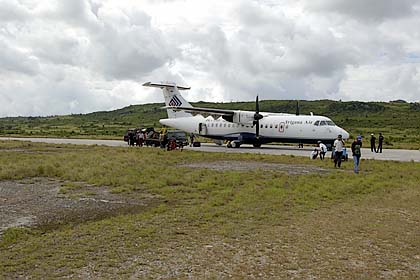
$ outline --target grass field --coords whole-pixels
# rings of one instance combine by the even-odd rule
[[[0,141],[0,203],[14,207],[9,194],[14,187],[24,188],[37,185],[39,191],[48,187],[48,192],[34,193],[27,197],[48,196],[64,203],[47,212],[30,227],[10,227],[2,232],[0,244],[0,278],[112,278],[177,279],[181,278],[208,279],[232,278],[237,279],[328,279],[416,279],[420,277],[420,163],[362,160],[360,174],[353,174],[351,162],[345,163],[342,170],[334,169],[330,161],[311,161],[305,157],[206,153],[187,151],[169,152],[152,148],[142,148],[58,145]],[[11,216],[14,208],[1,207],[0,214]],[[31,214],[30,201],[27,208],[22,213]],[[40,203],[34,203],[33,208],[41,208]],[[47,205],[50,199],[42,201]]]

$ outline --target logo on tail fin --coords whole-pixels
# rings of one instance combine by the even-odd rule
[[[172,106],[177,107],[182,105],[182,103],[176,95],[174,95],[168,104],[170,106]]]

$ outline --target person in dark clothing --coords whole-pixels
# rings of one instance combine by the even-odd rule
[[[370,142],[371,146],[371,152],[376,152],[376,136],[375,138],[374,134],[371,134]]]
[[[193,145],[194,140],[195,136],[193,133],[190,133],[190,147],[194,146]]]
[[[130,132],[129,135],[129,144],[130,146],[134,146],[134,142],[135,138],[134,132]]]
[[[361,154],[362,141],[362,137],[360,136],[358,136],[354,141],[351,146],[352,154],[353,154],[354,166],[354,173],[359,173],[359,166]]]
[[[378,146],[376,152],[382,153],[382,147],[384,138],[382,134],[383,133],[379,133],[378,142]]]

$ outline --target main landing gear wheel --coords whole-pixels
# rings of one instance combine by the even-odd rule
[[[227,148],[239,148],[240,146],[240,142],[236,141],[231,141],[227,143]]]
[[[239,148],[240,147],[240,143],[236,141],[232,141],[231,145],[233,149],[234,148]]]
[[[260,146],[261,148],[261,143],[253,143],[253,147],[259,148]]]

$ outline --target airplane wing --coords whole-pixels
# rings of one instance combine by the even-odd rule
[[[235,111],[231,110],[218,109],[210,108],[190,107],[182,107],[172,106],[168,106],[163,108],[167,109],[171,109],[177,111],[183,111],[191,113],[203,113],[214,114],[224,116],[233,116]]]

